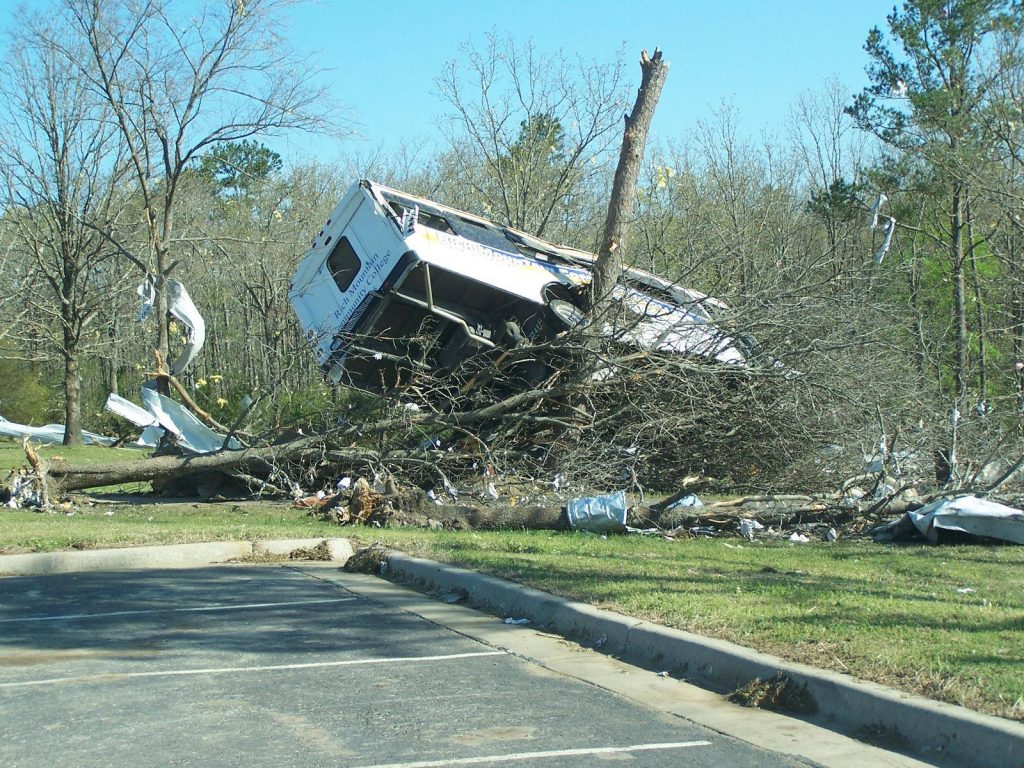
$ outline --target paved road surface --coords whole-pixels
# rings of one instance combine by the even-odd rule
[[[353,768],[402,768],[505,764],[551,767],[589,765],[601,759],[627,760],[632,766],[807,766],[814,762],[767,751],[549,669],[530,660],[388,604],[357,588],[369,579],[322,568],[249,565],[182,570],[107,572],[0,579],[0,764],[11,768],[111,766],[335,766]]]

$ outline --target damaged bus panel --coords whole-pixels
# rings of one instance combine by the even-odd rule
[[[332,213],[301,262],[290,286],[289,296],[307,340],[330,381],[381,392],[402,385],[412,370],[452,373],[477,353],[511,348],[525,340],[543,342],[576,325],[582,318],[580,297],[591,279],[592,254],[553,244],[475,216],[368,181],[354,183]],[[614,295],[635,322],[618,334],[626,343],[643,348],[742,365],[744,356],[735,343],[711,322],[711,313],[725,306],[719,301],[638,270],[627,269]]]

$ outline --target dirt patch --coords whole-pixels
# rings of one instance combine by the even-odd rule
[[[855,737],[859,740],[893,751],[907,750],[910,746],[907,738],[894,726],[878,724],[871,726],[866,726],[856,730]]]
[[[728,697],[731,702],[744,706],[813,716],[818,710],[817,704],[805,685],[796,683],[786,676],[778,674],[768,680],[758,678],[732,692]]]
[[[527,726],[496,726],[457,734],[450,737],[450,741],[460,744],[471,746],[481,746],[496,742],[521,741],[536,738],[536,728]]]
[[[158,655],[160,651],[156,649],[103,650],[99,649],[64,649],[66,650],[37,651],[26,651],[16,650],[0,654],[0,667],[16,667],[84,660],[112,658],[116,659],[147,660]]]
[[[348,572],[381,575],[386,569],[389,550],[377,543],[357,551],[350,557],[344,566],[344,570]]]

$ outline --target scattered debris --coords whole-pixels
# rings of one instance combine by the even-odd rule
[[[759,530],[763,530],[765,526],[757,520],[749,519],[741,519],[739,525],[740,535],[744,538],[753,541],[755,532]]]
[[[757,678],[729,694],[728,698],[731,702],[744,706],[813,716],[818,710],[818,706],[805,685],[795,683],[787,676],[778,673],[767,681]]]
[[[39,489],[40,483],[35,474],[23,470],[12,474],[7,481],[8,485],[0,488],[0,501],[7,507],[11,509],[38,508],[44,508],[43,498]]]
[[[325,539],[314,546],[294,549],[287,555],[288,559],[295,560],[324,561],[329,561],[333,559],[330,542]]]
[[[504,619],[504,624],[509,625],[513,625],[520,626],[529,624],[530,620],[527,618],[518,618],[508,617]]]

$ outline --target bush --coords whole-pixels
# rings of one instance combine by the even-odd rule
[[[41,381],[38,372],[27,362],[0,357],[0,415],[11,421],[27,424],[43,424],[54,419],[57,412],[51,399],[52,393]]]

